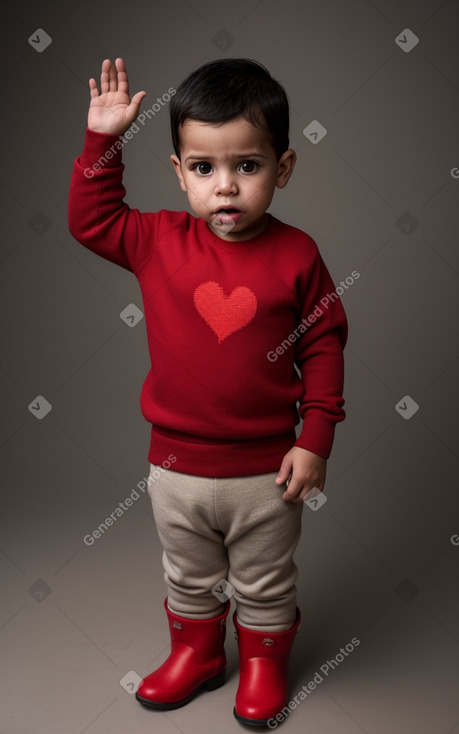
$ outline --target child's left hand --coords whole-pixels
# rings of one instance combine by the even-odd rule
[[[297,503],[302,502],[304,497],[313,487],[317,487],[322,492],[325,482],[327,461],[322,457],[314,453],[300,447],[294,446],[284,457],[277,477],[275,481],[280,485],[288,481],[288,486],[283,495],[283,500]]]

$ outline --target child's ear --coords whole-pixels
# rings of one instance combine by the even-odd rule
[[[278,174],[276,184],[277,188],[281,188],[285,187],[293,171],[296,161],[296,153],[291,149],[289,149],[283,153],[278,162]]]
[[[175,155],[171,155],[170,158],[180,183],[181,189],[186,192],[186,185],[183,176],[181,166],[181,162],[179,158]]]

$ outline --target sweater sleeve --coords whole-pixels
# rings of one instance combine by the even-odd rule
[[[68,224],[70,232],[81,244],[102,257],[136,274],[149,255],[151,244],[157,235],[160,217],[130,208],[123,200],[126,193],[122,180],[124,168],[121,151],[124,144],[122,136],[99,133],[86,128],[84,146],[81,155],[75,159],[70,187],[68,211]]]
[[[301,374],[304,389],[299,408],[300,416],[303,420],[303,427],[295,445],[308,450],[327,459],[331,452],[336,424],[345,418],[343,393],[344,371],[343,350],[347,340],[348,330],[346,315],[330,275],[316,247],[309,275],[300,321],[307,328],[297,343],[295,360]]]

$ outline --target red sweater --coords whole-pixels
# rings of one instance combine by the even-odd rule
[[[331,450],[336,422],[343,420],[343,349],[347,336],[346,316],[315,242],[305,233],[270,216],[268,229],[251,240],[235,243],[222,240],[209,229],[205,221],[186,212],[141,213],[124,202],[120,137],[87,130],[83,152],[74,162],[69,201],[69,230],[81,244],[108,260],[134,273],[141,288],[151,365],[140,395],[141,414],[152,424],[148,461],[160,465],[169,454],[175,454],[174,471],[203,476],[230,477],[278,471],[284,454],[295,444],[328,459]],[[297,403],[303,424],[298,440],[294,430],[299,421]],[[98,161],[110,149],[112,155]]]

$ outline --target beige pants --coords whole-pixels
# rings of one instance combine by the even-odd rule
[[[238,620],[242,626],[261,631],[281,632],[290,628],[296,620],[296,579],[299,572],[292,558],[300,537],[303,503],[286,502],[281,498],[286,486],[275,485],[276,473],[230,478],[213,478],[194,476],[160,468],[152,464],[148,486],[154,516],[163,551],[164,578],[167,585],[169,609],[180,616],[191,618],[210,618],[223,612],[225,599],[218,598],[211,589],[226,579],[235,590],[227,589],[236,601]]]

